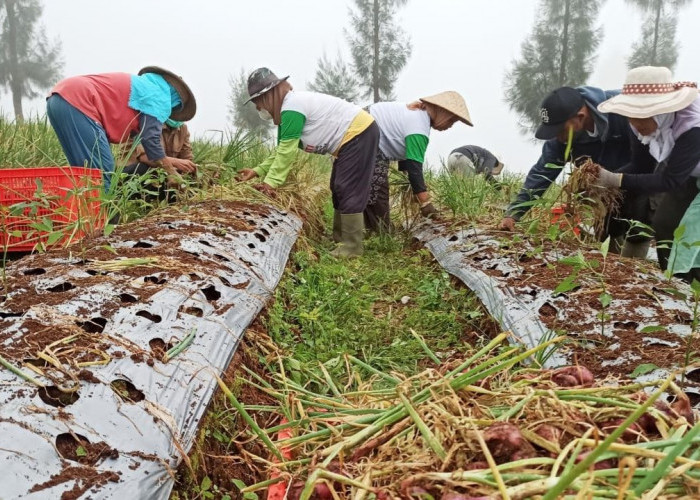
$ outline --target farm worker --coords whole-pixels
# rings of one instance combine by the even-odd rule
[[[138,75],[123,73],[107,73],[69,77],[57,83],[50,92],[47,102],[47,115],[57,135],[70,165],[100,168],[103,172],[105,188],[109,187],[110,175],[114,170],[114,160],[109,144],[121,144],[134,137],[138,137],[150,161],[167,172],[169,176],[177,176],[177,172],[188,173],[194,171],[196,167],[191,160],[177,159],[166,156],[160,138],[163,123],[168,119],[186,121],[192,118],[196,111],[196,101],[190,89],[180,77],[169,71],[155,66],[149,66],[140,70]]]
[[[407,173],[412,191],[420,205],[420,211],[423,216],[429,217],[437,213],[428,193],[423,174],[423,166],[431,128],[440,131],[447,130],[459,120],[472,127],[470,115],[463,97],[455,91],[447,91],[432,96],[421,98],[417,101],[409,103],[397,102],[381,102],[370,105],[368,110],[379,126],[380,132],[379,149],[372,178],[370,197],[365,213],[365,223],[372,232],[381,232],[390,228],[390,212],[388,172],[390,161],[398,161],[399,170]]]
[[[161,141],[165,156],[172,160],[185,160],[189,162],[194,162],[194,157],[190,140],[190,133],[187,126],[184,122],[175,120],[168,118],[162,126]],[[144,175],[152,168],[157,168],[157,164],[149,160],[144,147],[141,143],[134,144],[134,140],[132,138],[121,148],[125,155],[128,155],[123,172],[129,174],[140,176]],[[165,194],[163,189],[160,194],[161,199],[165,199]]]
[[[448,157],[447,164],[447,168],[450,173],[466,176],[473,176],[482,173],[487,180],[493,180],[493,176],[500,174],[504,166],[503,162],[498,154],[494,153],[484,148],[474,145],[465,145],[453,150]]]
[[[632,136],[626,119],[618,114],[600,112],[596,107],[603,101],[619,94],[618,90],[605,90],[586,86],[576,88],[566,87],[557,88],[545,97],[540,108],[540,124],[535,133],[535,138],[544,140],[541,156],[528,173],[523,186],[516,198],[510,205],[499,225],[499,229],[513,232],[515,224],[531,207],[535,199],[541,197],[560,174],[567,161],[564,157],[568,140],[569,130],[573,131],[571,158],[588,157],[612,172],[630,162]],[[615,244],[610,249],[619,254],[622,240],[630,224],[623,221],[629,219],[640,220],[641,206],[647,203],[647,198],[626,197],[615,218],[610,218],[607,225],[609,234],[615,238]],[[647,253],[637,245],[628,245],[623,250],[623,255],[644,257]],[[642,237],[630,237],[630,244],[633,239]]]
[[[601,186],[620,188],[628,192],[652,194],[655,207],[651,220],[657,242],[673,242],[672,248],[663,248],[669,245],[657,245],[659,267],[689,280],[700,279],[700,223],[700,191],[698,187],[700,176],[700,100],[695,82],[674,82],[669,68],[645,66],[632,69],[628,72],[621,94],[605,101],[598,106],[602,112],[615,113],[627,117],[636,138],[633,142],[632,163],[615,173],[599,170],[598,181]],[[683,234],[674,239],[674,233],[679,226],[684,226]]]
[[[295,92],[287,81],[287,77],[279,78],[269,69],[264,67],[255,70],[248,78],[248,92],[261,117],[272,120],[278,128],[277,146],[270,156],[261,164],[253,169],[242,169],[238,179],[244,181],[259,177],[260,181],[255,188],[274,197],[275,189],[285,183],[298,149],[317,154],[330,154],[334,157],[331,175],[330,186],[334,211],[333,236],[338,245],[331,253],[337,257],[354,257],[363,254],[363,239],[364,227],[363,214],[369,194],[369,185],[379,140],[379,129],[373,118],[358,106],[336,97],[314,92]]]

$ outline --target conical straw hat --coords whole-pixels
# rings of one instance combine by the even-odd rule
[[[446,91],[431,96],[420,98],[421,102],[432,104],[448,111],[456,116],[461,121],[470,126],[473,126],[467,106],[463,97],[457,91]]]

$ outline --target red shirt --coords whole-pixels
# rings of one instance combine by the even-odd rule
[[[58,94],[73,106],[103,127],[110,142],[115,143],[122,143],[127,141],[132,134],[138,133],[139,128],[138,117],[139,113],[128,106],[131,87],[131,75],[127,73],[105,73],[101,74],[77,76],[64,79],[55,85],[50,94]]]

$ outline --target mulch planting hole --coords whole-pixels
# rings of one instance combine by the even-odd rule
[[[47,289],[50,292],[65,292],[73,289],[76,288],[72,283],[68,282],[64,282]]]
[[[151,283],[159,285],[165,284],[167,281],[167,279],[163,277],[152,275],[151,276],[147,276],[142,279],[146,283]]]
[[[128,293],[123,293],[119,295],[119,300],[123,303],[135,303],[139,301],[138,297]]]
[[[159,315],[150,313],[150,312],[143,310],[141,310],[134,314],[137,316],[143,317],[155,323],[159,323],[162,321],[162,317]]]
[[[46,273],[46,270],[42,268],[34,268],[23,271],[23,274],[29,276],[34,276],[41,275]]]
[[[266,242],[266,237],[261,234],[256,232],[254,235],[260,242]]]
[[[154,338],[149,341],[149,346],[152,352],[154,357],[159,360],[163,360],[164,357],[167,351],[171,349],[175,344],[170,342],[166,343],[163,339],[159,338]]]
[[[110,447],[105,442],[90,443],[88,439],[81,435],[77,434],[64,433],[57,435],[55,444],[57,451],[63,458],[86,465],[94,465],[107,458],[117,459],[119,455],[118,450]]]
[[[222,255],[218,254],[214,254],[213,253],[214,257],[223,262],[230,262],[230,259]]]
[[[108,322],[107,319],[100,317],[95,317],[87,321],[81,322],[76,322],[76,324],[86,332],[89,333],[102,333],[104,330]]]
[[[135,244],[134,244],[132,248],[151,248],[155,246],[151,243],[149,243],[144,241],[140,241]]]
[[[109,384],[114,391],[124,402],[131,403],[136,403],[145,399],[144,393],[136,388],[132,383],[124,379],[116,379]]]
[[[203,245],[210,247],[213,247],[213,245],[207,241],[205,240],[199,239],[198,242]]]
[[[210,285],[206,287],[201,289],[202,292],[205,296],[207,300],[211,302],[216,301],[221,298],[221,293],[216,289],[214,285]]]
[[[195,307],[190,307],[180,306],[179,311],[181,313],[192,315],[198,317],[203,317],[203,312],[204,312],[201,308]]]
[[[65,407],[74,404],[80,397],[78,391],[68,392],[61,391],[57,386],[48,386],[39,388],[38,393],[41,400],[48,405],[55,407]]]

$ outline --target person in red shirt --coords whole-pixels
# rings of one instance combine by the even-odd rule
[[[100,168],[103,172],[105,189],[109,188],[111,174],[114,170],[114,158],[110,149],[109,143],[124,143],[133,138],[137,138],[143,146],[150,161],[166,171],[169,176],[177,176],[177,172],[186,173],[193,172],[196,167],[192,161],[167,157],[161,143],[161,133],[164,122],[168,119],[186,121],[196,114],[196,103],[193,93],[182,78],[167,70],[153,65],[140,70],[138,75],[123,73],[107,73],[69,77],[55,84],[47,99],[47,113],[49,120],[57,135],[70,165]]]

